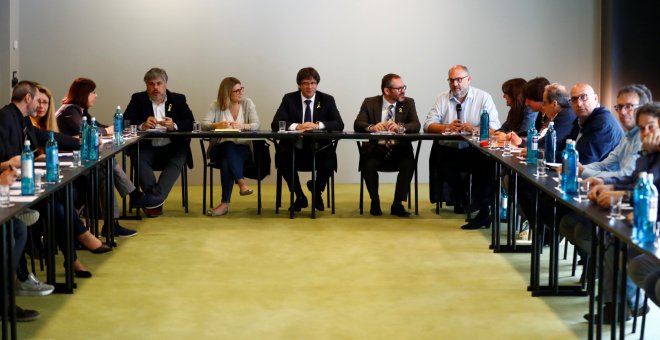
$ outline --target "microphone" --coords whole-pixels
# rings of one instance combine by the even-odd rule
[[[460,103],[456,104],[457,119],[462,123],[463,122],[462,111],[462,107]]]

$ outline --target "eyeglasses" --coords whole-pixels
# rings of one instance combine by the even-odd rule
[[[37,101],[38,105],[42,105],[47,106],[49,105],[49,101],[47,100],[39,100]]]
[[[304,81],[299,84],[302,86],[316,86],[317,84],[317,82],[315,81]]]
[[[577,96],[572,96],[570,99],[570,101],[574,104],[575,104],[579,101],[586,102],[589,98],[590,95],[594,93],[585,93]]]
[[[467,76],[452,78],[448,78],[447,81],[451,84],[455,82],[461,83],[465,78],[470,77],[466,75]]]
[[[390,87],[391,90],[401,91],[405,91],[407,88],[407,87],[405,84],[404,86],[398,87]]]
[[[620,112],[624,110],[629,112],[634,110],[639,107],[639,104],[635,104],[628,103],[624,104],[618,104],[614,106],[614,109],[618,112]]]
[[[239,89],[233,90],[232,91],[232,92],[237,94],[243,92],[245,89],[245,87],[240,87]]]

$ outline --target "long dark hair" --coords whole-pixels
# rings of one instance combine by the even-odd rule
[[[89,105],[88,100],[90,92],[91,93],[95,90],[96,86],[95,82],[93,80],[86,78],[78,78],[73,81],[67,94],[62,101],[63,104],[74,104],[79,106],[84,109],[88,109]]]
[[[512,131],[519,131],[523,120],[523,116],[525,108],[525,98],[523,94],[523,88],[526,82],[523,78],[514,78],[504,82],[502,85],[502,92],[509,96],[512,102],[505,123]]]

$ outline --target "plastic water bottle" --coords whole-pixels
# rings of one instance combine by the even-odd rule
[[[123,114],[121,111],[120,106],[117,106],[113,117],[114,123],[113,144],[115,145],[119,145],[123,144]]]
[[[528,131],[527,142],[527,156],[526,160],[527,164],[536,165],[538,156],[538,134],[536,129],[532,126]]]
[[[484,107],[482,112],[480,116],[480,141],[487,141],[489,138],[489,115],[487,109]]]
[[[97,126],[95,117],[92,116],[90,126],[88,127],[89,151],[89,160],[92,161],[98,160],[99,156],[99,148],[100,140],[99,131]]]
[[[49,139],[46,144],[46,183],[57,183],[59,180],[59,175],[60,171],[59,166],[59,158],[58,145],[54,137],[54,132],[50,131],[49,134]]]
[[[571,140],[567,140],[565,149],[562,155],[562,190],[567,194],[572,195],[578,193],[578,162],[579,156],[577,151],[575,148],[575,143]]]
[[[545,136],[545,147],[544,145],[545,153],[544,151],[546,163],[556,163],[555,157],[556,153],[556,131],[554,127],[554,123],[552,120],[549,124],[548,129]]]
[[[82,122],[80,126],[80,132],[79,136],[80,142],[80,149],[81,161],[85,161],[89,160],[89,142],[88,127],[89,127],[86,116],[82,116]]]
[[[24,143],[24,149],[21,155],[21,195],[35,195],[34,174],[34,157],[32,152],[30,148],[30,141],[26,140]]]
[[[655,227],[657,219],[658,197],[657,189],[653,183],[653,174],[642,172],[636,185],[633,192],[634,203],[633,224],[632,236],[633,240],[639,244],[644,246],[653,244],[655,240]]]

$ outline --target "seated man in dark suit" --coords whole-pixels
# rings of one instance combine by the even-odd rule
[[[164,69],[152,68],[144,76],[146,91],[133,94],[124,114],[125,119],[138,126],[140,130],[159,130],[163,132],[176,131],[191,131],[194,118],[183,94],[171,92],[167,89],[168,76]],[[144,208],[145,214],[150,217],[162,216],[162,204],[169,194],[181,171],[186,162],[192,168],[192,157],[188,139],[179,138],[173,139],[167,138],[164,133],[163,138],[140,141],[139,180],[143,192],[161,198],[160,205]],[[162,171],[157,182],[153,172],[154,168]]]
[[[285,95],[273,119],[271,126],[273,131],[279,131],[279,121],[286,121],[286,130],[304,132],[314,130],[343,131],[344,124],[332,96],[318,91],[317,86],[320,81],[320,77],[317,71],[311,67],[300,69],[296,78],[299,90]],[[322,195],[324,187],[332,173],[337,167],[336,153],[329,139],[318,143],[316,155],[316,192],[312,192],[315,201],[315,208],[320,211],[324,210]],[[276,153],[276,165],[282,172],[290,191],[293,190],[296,195],[296,200],[290,208],[294,211],[300,211],[308,206],[308,201],[302,190],[298,175],[292,173],[292,157],[291,146],[288,141],[282,141]],[[298,169],[311,169],[313,149],[314,145],[304,140],[302,145],[295,145],[300,150],[296,150],[295,165]],[[308,189],[312,191],[312,184],[310,180],[307,184]],[[290,183],[291,175],[294,175],[294,183]]]
[[[406,200],[410,188],[410,184],[415,168],[415,164],[412,146],[409,141],[400,141],[372,140],[363,144],[360,159],[360,165],[371,200],[371,215],[378,216],[382,215],[378,190],[378,170],[385,165],[393,165],[398,171],[394,197],[390,214],[406,218],[410,214],[401,203]],[[403,124],[404,132],[416,133],[421,129],[413,98],[405,98],[405,86],[403,80],[397,74],[388,74],[383,77],[381,84],[382,96],[369,97],[364,100],[354,123],[354,130],[372,132],[384,131],[399,132],[399,124]]]

